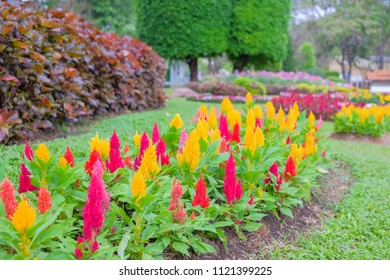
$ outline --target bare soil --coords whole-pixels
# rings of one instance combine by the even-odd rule
[[[259,230],[249,233],[245,233],[245,239],[240,239],[233,228],[225,228],[225,234],[229,240],[226,249],[220,240],[203,240],[213,246],[216,250],[216,254],[196,254],[192,252],[190,257],[184,257],[176,253],[168,252],[163,256],[167,259],[197,259],[204,260],[265,259],[269,258],[269,252],[273,246],[280,246],[295,241],[300,235],[308,235],[314,230],[320,228],[326,218],[335,216],[335,207],[341,200],[348,189],[353,183],[350,167],[342,162],[336,162],[334,167],[330,169],[328,173],[319,180],[320,187],[313,189],[310,203],[304,202],[304,208],[298,206],[293,209],[294,218],[290,218],[283,215],[278,219],[273,213],[270,213],[260,222],[264,224]]]
[[[379,145],[390,146],[390,134],[385,134],[381,137],[360,136],[353,134],[332,134],[331,137],[333,139],[347,141],[376,144]]]

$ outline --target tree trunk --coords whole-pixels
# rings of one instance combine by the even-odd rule
[[[352,62],[350,61],[348,61],[348,73],[347,82],[350,83],[351,79],[352,66]]]
[[[382,44],[381,45],[378,49],[378,68],[379,70],[383,70],[384,68],[384,46],[386,45]]]
[[[247,55],[240,55],[238,59],[233,61],[233,65],[234,71],[238,71],[240,72],[244,70],[249,60],[249,56]]]
[[[190,81],[193,82],[198,82],[198,58],[194,57],[191,57],[187,59],[187,62],[189,66],[190,72]]]

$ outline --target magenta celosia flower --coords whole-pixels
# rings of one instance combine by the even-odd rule
[[[100,161],[97,161],[93,169],[92,174],[92,178],[90,184],[88,188],[88,196],[85,207],[82,213],[82,216],[84,220],[83,233],[83,237],[88,243],[92,251],[95,245],[96,238],[99,233],[101,229],[105,214],[109,209],[110,195],[106,192],[103,180],[103,167]]]
[[[185,129],[183,129],[181,133],[181,135],[179,141],[178,149],[178,153],[182,153],[183,148],[184,148],[188,138],[188,135]]]
[[[6,213],[6,218],[10,220],[11,220],[12,217],[16,209],[18,204],[17,203],[13,184],[9,181],[10,180],[6,177],[0,185],[0,196],[3,201]]]
[[[150,143],[149,138],[146,133],[147,132],[143,132],[142,137],[141,135],[140,146],[140,151],[139,155],[135,158],[134,163],[134,169],[137,171],[141,164],[142,159],[143,155],[145,152],[149,147]]]
[[[25,156],[28,160],[32,160],[33,156],[34,156],[33,151],[30,146],[28,141],[26,140],[25,144],[25,148],[23,154],[22,152],[22,157],[24,160]]]
[[[77,246],[74,253],[75,253],[76,258],[80,260],[83,258],[83,251],[85,250],[84,245],[84,239],[80,236],[78,236]]]
[[[263,126],[262,125],[262,120],[258,118],[256,118],[255,124],[255,128]]]
[[[229,151],[230,149],[230,145],[227,140],[223,137],[220,144],[220,153],[224,153]]]
[[[96,162],[99,161],[102,165],[102,161],[100,155],[98,151],[94,149],[92,152],[91,152],[89,161],[86,161],[85,166],[85,171],[91,176],[92,176],[92,172],[93,168],[94,167]]]
[[[290,136],[288,136],[288,138],[286,140],[286,145],[290,144],[291,142]]]
[[[165,165],[169,165],[170,163],[170,158],[168,154],[163,155],[161,156],[161,160],[160,162],[162,166]]]
[[[163,139],[162,138],[157,142],[156,153],[157,159],[160,163],[162,165],[169,165],[169,156],[170,155],[166,154],[166,145]]]
[[[232,136],[231,137],[231,141],[233,142],[240,143],[240,127],[238,123],[236,123],[234,127]]]
[[[270,167],[266,177],[264,180],[264,182],[266,185],[272,183],[271,176],[270,174],[273,174],[277,179],[277,183],[275,186],[275,190],[278,192],[280,190],[282,182],[283,182],[283,177],[278,171],[278,166],[277,162],[273,162],[275,163]]]
[[[241,182],[237,180],[236,175],[236,164],[234,159],[232,153],[230,153],[230,156],[226,163],[225,170],[224,187],[224,191],[228,204],[233,204],[235,201],[240,199],[242,195],[242,191]]]
[[[21,168],[21,172],[19,176],[19,193],[21,193],[31,191],[39,190],[40,189],[32,185],[31,177],[31,173],[28,170],[25,164],[22,163],[20,166]]]
[[[229,131],[227,118],[223,115],[220,116],[219,127],[221,137],[225,138],[228,142],[231,138],[230,131]]]
[[[152,132],[152,140],[153,144],[157,143],[161,138],[157,123],[154,123],[153,129]]]
[[[120,152],[120,142],[115,130],[110,140],[110,161],[106,160],[106,165],[108,169],[109,169],[111,173],[115,172],[118,168],[124,168],[124,164],[121,157]]]
[[[254,197],[253,194],[251,198],[248,202],[248,204],[252,206],[254,201]]]

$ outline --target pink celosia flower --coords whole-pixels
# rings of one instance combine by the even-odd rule
[[[230,150],[230,146],[225,138],[224,137],[221,139],[220,148],[220,153],[224,153],[229,151]]]
[[[233,133],[231,137],[231,141],[233,142],[240,143],[240,127],[238,123],[237,122],[234,126]]]
[[[240,199],[242,195],[242,191],[241,182],[237,180],[236,175],[236,164],[234,159],[232,153],[230,153],[230,156],[226,163],[225,171],[224,186],[224,191],[228,204],[233,204],[235,201]]]
[[[152,140],[153,144],[157,143],[161,138],[157,123],[154,123],[153,129],[152,132]]]
[[[32,185],[31,177],[31,173],[28,170],[25,164],[22,163],[20,166],[21,168],[21,172],[19,176],[19,193],[21,193],[31,191],[39,190],[40,189]]]
[[[134,165],[135,171],[136,169],[137,171],[141,164],[142,158],[145,152],[149,147],[150,143],[149,138],[146,133],[147,132],[143,132],[142,137],[141,135],[140,146],[140,151],[139,155],[135,158]]]
[[[6,177],[0,185],[0,196],[3,201],[6,213],[6,218],[10,220],[11,220],[12,217],[17,207],[17,203],[13,184],[9,181],[10,180]]]
[[[169,156],[170,155],[166,154],[166,145],[163,139],[162,138],[157,142],[156,153],[157,159],[160,163],[162,165],[169,165]]]
[[[168,210],[171,211],[177,208],[179,203],[179,201],[183,194],[183,190],[181,184],[180,186],[180,181],[176,181],[176,179],[175,177],[172,186],[172,188],[170,204]]]
[[[32,160],[33,156],[34,156],[33,151],[30,146],[28,141],[26,140],[25,144],[25,148],[23,154],[22,152],[22,157],[24,160],[25,156],[28,160]]]
[[[253,194],[251,198],[248,202],[248,204],[252,206],[254,201],[254,197]]]
[[[196,188],[195,195],[192,202],[192,206],[196,206],[198,205],[202,207],[202,208],[206,208],[209,206],[210,202],[208,197],[207,196],[207,192],[206,183],[203,179],[202,175],[201,175],[199,180],[197,183]]]
[[[322,125],[323,123],[322,117],[320,115],[320,118],[317,123],[315,127],[315,131],[318,131]]]
[[[226,115],[222,115],[220,116],[219,127],[221,137],[225,138],[227,140],[225,141],[230,141],[231,137],[230,132],[228,126],[228,122],[226,117],[224,116]]]
[[[121,157],[120,152],[120,142],[115,130],[110,140],[110,161],[106,160],[106,165],[108,169],[109,169],[111,173],[115,172],[118,168],[124,168],[124,164]]]
[[[102,165],[102,161],[99,152],[97,150],[93,150],[91,154],[90,153],[90,157],[89,161],[86,162],[85,166],[85,170],[91,177],[92,175],[92,171],[95,164],[95,163],[99,161]]]
[[[188,135],[185,129],[183,129],[179,140],[178,153],[182,153],[183,149],[184,148],[188,138]]]
[[[193,220],[196,218],[195,214],[193,211],[190,216],[190,219]]]
[[[38,194],[38,210],[39,210],[41,214],[43,214],[48,211],[51,207],[52,205],[50,193],[47,189],[47,188],[43,186],[40,190]]]
[[[70,148],[68,147],[66,147],[66,151],[64,155],[64,157],[68,163],[72,167],[74,167],[75,163],[74,165],[74,156]]]
[[[183,202],[180,206],[179,210],[175,212],[172,212],[172,215],[174,219],[174,221],[178,222],[182,224],[184,224],[186,217],[186,213],[184,209],[184,204]]]

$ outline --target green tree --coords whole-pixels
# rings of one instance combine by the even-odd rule
[[[300,57],[300,61],[299,66],[300,70],[301,70],[312,73],[315,70],[316,66],[316,59],[313,46],[312,43],[308,42],[303,42],[305,43],[302,43],[299,49]]]
[[[233,62],[234,70],[240,71],[251,65],[260,68],[267,66],[275,68],[281,67],[281,63],[287,54],[288,30],[288,25],[290,18],[290,12],[291,0],[232,0],[232,11],[231,26],[229,40],[228,57]]]
[[[162,56],[167,59],[179,60],[183,60],[188,63],[190,70],[190,78],[192,82],[197,80],[198,57],[213,57],[221,54],[226,51],[229,28],[231,8],[231,0],[202,0],[194,1],[172,0],[143,0],[137,2],[137,34],[141,40],[149,44]]]
[[[286,71],[295,71],[296,66],[295,65],[295,59],[294,50],[292,46],[291,39],[291,37],[290,36],[288,41],[287,48],[287,53],[286,57],[283,62],[283,70]]]

